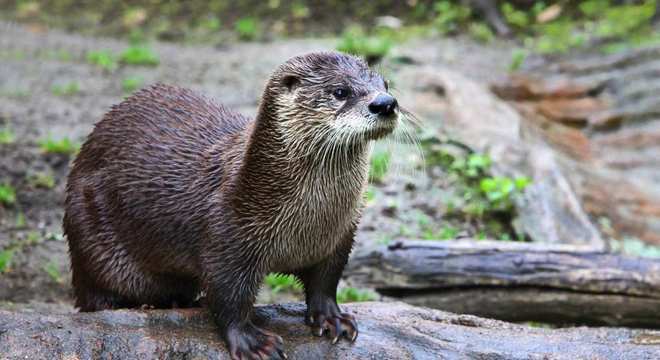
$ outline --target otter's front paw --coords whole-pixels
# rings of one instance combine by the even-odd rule
[[[271,360],[287,359],[287,355],[284,352],[282,338],[276,334],[259,328],[250,323],[242,325],[229,327],[227,330],[226,337],[230,353],[232,360],[273,359]]]
[[[341,312],[336,302],[330,299],[318,302],[314,305],[308,305],[308,310],[306,320],[308,324],[312,327],[313,334],[317,336],[323,336],[324,332],[333,338],[332,343],[336,343],[341,336],[351,341],[355,341],[358,335],[358,328],[357,323],[353,315]]]

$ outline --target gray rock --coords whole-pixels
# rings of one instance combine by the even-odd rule
[[[329,339],[314,338],[303,321],[304,306],[300,304],[272,305],[257,308],[259,315],[266,323],[265,327],[282,335],[290,359],[559,359],[651,359],[660,357],[660,347],[648,345],[660,342],[660,333],[641,330],[597,328],[551,329],[534,328],[465,315],[459,315],[397,303],[361,303],[343,306],[358,317],[361,333],[354,344],[342,341],[333,346]],[[228,359],[227,352],[206,312],[198,309],[183,310],[157,310],[143,311],[123,310],[88,313],[49,315],[32,312],[0,311],[0,359]]]

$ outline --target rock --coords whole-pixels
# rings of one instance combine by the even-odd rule
[[[534,242],[576,244],[589,245],[599,249],[604,248],[605,242],[587,215],[560,160],[550,146],[531,127],[516,109],[498,98],[481,85],[455,72],[439,69],[428,73],[424,76],[426,89],[441,88],[445,89],[445,95],[449,116],[443,123],[442,131],[448,133],[450,138],[455,139],[480,152],[488,153],[493,160],[494,170],[498,175],[513,176],[527,175],[534,181],[526,190],[524,199],[517,203],[519,226]]]
[[[360,303],[343,306],[358,317],[361,333],[353,345],[345,341],[332,345],[329,340],[312,336],[303,321],[304,306],[300,304],[275,305],[258,307],[258,312],[265,322],[265,327],[283,336],[289,359],[437,359],[441,358],[536,359],[571,359],[582,358],[619,359],[623,357],[638,359],[650,359],[660,357],[660,347],[647,345],[659,342],[660,333],[654,331],[607,328],[587,328],[551,329],[535,328],[465,315],[459,315],[397,303]],[[0,358],[5,359],[96,359],[100,358],[135,359],[229,359],[225,348],[206,312],[199,309],[181,310],[122,310],[72,314],[43,314],[32,312],[0,311]]]
[[[660,74],[660,47],[655,46],[625,51],[612,55],[576,53],[552,62],[534,66],[493,85],[492,89],[499,96],[512,102],[521,113],[523,125],[554,150],[557,159],[583,206],[591,216],[607,218],[614,228],[616,237],[634,236],[650,244],[660,245],[660,193],[657,189],[660,184],[660,104],[658,97]]]

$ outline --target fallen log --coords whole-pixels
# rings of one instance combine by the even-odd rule
[[[624,356],[631,359],[651,359],[660,357],[660,348],[652,345],[660,343],[660,332],[645,330],[599,328],[549,329],[529,327],[465,315],[459,315],[397,303],[358,303],[344,306],[358,317],[361,332],[356,342],[351,345],[344,340],[333,346],[329,340],[313,337],[303,321],[304,306],[300,304],[272,305],[257,308],[261,318],[265,321],[264,327],[283,336],[289,359],[465,359],[469,358],[508,359],[619,359]],[[215,359],[227,359],[228,355],[207,313],[200,309],[181,310],[123,310],[69,314],[44,314],[22,311],[0,311],[0,359],[170,359],[174,358]]]
[[[628,257],[576,246],[474,241],[443,242],[425,241],[405,241],[391,245],[360,249],[351,259],[343,275],[353,284],[372,288],[384,295],[406,302],[454,312],[512,321],[536,321],[557,324],[582,324],[660,328],[660,260]]]

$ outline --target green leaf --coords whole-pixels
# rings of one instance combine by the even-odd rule
[[[14,254],[14,250],[8,249],[6,250],[0,251],[0,273],[3,273],[7,271],[11,263]]]

